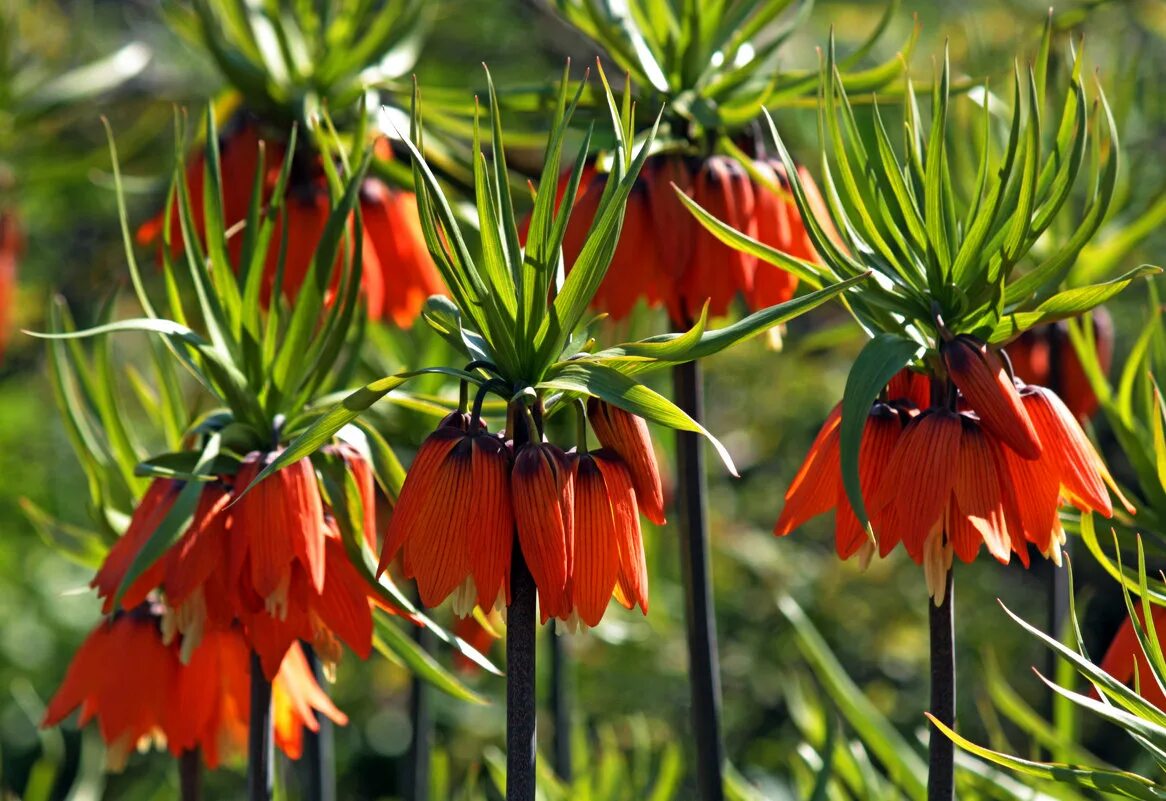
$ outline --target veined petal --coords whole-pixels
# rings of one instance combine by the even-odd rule
[[[1025,539],[1034,544],[1043,554],[1048,552],[1053,534],[1058,525],[1057,511],[1060,482],[1055,468],[1047,457],[1036,460],[1024,460],[1010,448],[1001,447],[1016,502]]]
[[[342,640],[363,660],[369,657],[372,647],[373,622],[368,596],[364,589],[366,585],[349,560],[347,553],[338,535],[329,535],[326,540],[325,547],[327,576],[322,593],[311,600],[311,607],[330,631]]]
[[[619,567],[616,590],[619,602],[629,609],[637,605],[645,615],[648,611],[648,575],[641,528],[637,508],[637,501],[629,471],[616,454],[601,451],[593,454],[595,464],[602,474],[611,511],[618,549]]]
[[[471,574],[467,543],[470,527],[474,526],[472,491],[473,484],[472,447],[469,437],[463,437],[448,453],[438,469],[433,487],[411,533],[405,541],[403,565],[406,577],[416,577],[419,596],[426,607],[438,606]]]
[[[1112,488],[1127,507],[1129,503],[1118,491],[1111,475],[1074,416],[1055,393],[1045,388],[1029,385],[1022,393],[1023,402],[1037,428],[1043,443],[1059,477],[1065,498],[1082,510],[1098,511],[1107,517],[1112,516],[1113,509],[1105,484]]]
[[[841,404],[833,409],[812,443],[807,455],[785,494],[785,503],[774,530],[775,535],[782,536],[788,534],[808,520],[835,507],[838,501],[837,490],[840,478],[839,431],[841,419]]]
[[[418,531],[419,521],[429,508],[431,495],[437,485],[440,468],[450,452],[464,438],[464,429],[454,421],[454,426],[444,423],[423,442],[406,476],[391,518],[383,546],[377,572],[378,577],[396,556],[408,538]]]
[[[882,473],[888,463],[903,429],[899,413],[887,404],[876,403],[868,415],[860,444],[859,463],[860,485],[865,504],[870,508],[881,480]],[[840,558],[847,559],[859,552],[869,540],[864,529],[860,524],[847,496],[841,480],[841,472],[839,467],[837,481],[837,497],[835,515],[835,540],[836,550]],[[876,515],[871,521],[873,529],[879,534],[879,519]]]
[[[543,617],[566,617],[569,611],[569,600],[566,593],[568,578],[571,574],[574,545],[574,479],[563,452],[554,445],[543,443],[523,445],[516,455],[511,484],[516,527],[523,555],[536,583]]]
[[[194,590],[204,584],[214,571],[220,570],[227,561],[227,527],[230,516],[226,509],[232,498],[223,485],[216,482],[207,485],[202,491],[190,527],[165,557],[165,575],[162,585],[170,605],[177,606],[187,599]]]
[[[470,518],[472,528],[468,535],[468,556],[477,592],[477,604],[485,612],[489,612],[504,591],[503,601],[509,603],[509,573],[515,538],[515,529],[510,482],[510,459],[506,446],[497,438],[484,433],[473,436],[472,455],[472,494]]]
[[[955,413],[940,409],[934,409],[919,415],[908,424],[898,441],[875,494],[875,510],[881,517],[880,553],[884,556],[900,537],[909,554],[918,561],[923,557],[923,547],[927,538],[940,524],[954,485],[961,433],[961,423]]]
[[[105,599],[102,611],[107,614],[113,611],[113,598],[137,555],[149,540],[172,506],[182,486],[181,482],[168,479],[157,479],[152,482],[132,515],[129,526],[113,545],[90,585],[98,589],[98,596]],[[123,594],[122,608],[130,609],[142,603],[149,592],[161,583],[165,573],[165,560],[159,559],[136,579],[131,587]]]
[[[665,290],[666,295],[674,297],[678,290],[677,282],[689,269],[699,225],[674,194],[673,183],[692,198],[694,194],[693,178],[686,160],[677,156],[648,160],[652,170],[647,182],[648,203],[651,214],[654,232],[653,239],[658,251],[662,280],[671,282]],[[670,310],[678,304],[671,298],[669,304]]]
[[[1034,459],[1041,455],[1041,442],[1016,388],[998,354],[988,349],[987,345],[967,336],[959,336],[951,341],[942,344],[940,350],[949,375],[971,407],[978,415],[985,429],[1001,440],[1024,459]]]
[[[696,232],[690,267],[682,280],[679,308],[671,311],[675,320],[692,318],[706,301],[710,303],[709,313],[714,316],[724,315],[737,292],[746,288],[745,267],[738,253],[702,228]],[[714,156],[704,162],[695,182],[695,201],[714,217],[737,229],[741,224],[733,195],[731,159]]]
[[[959,457],[955,471],[953,513],[949,517],[949,535],[956,555],[965,562],[973,561],[982,541],[997,560],[1005,564],[1009,561],[1011,548],[1005,516],[996,462],[986,435],[970,417],[960,415],[963,426]]]
[[[660,274],[645,181],[642,175],[633,188],[628,200],[620,237],[609,268],[591,304],[596,308],[608,312],[613,320],[622,320],[631,312],[640,296],[651,302],[658,301],[663,280]]]
[[[617,582],[620,567],[618,539],[612,508],[603,474],[590,454],[572,455],[574,479],[574,554],[572,571],[569,581],[569,594],[571,607],[588,627],[595,627],[602,618]]]
[[[659,469],[647,424],[644,419],[595,398],[588,398],[587,413],[590,424],[601,444],[619,456],[626,465],[635,489],[638,508],[649,520],[658,525],[665,525],[663,489]]]

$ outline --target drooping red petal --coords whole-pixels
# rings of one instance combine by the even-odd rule
[[[649,520],[658,525],[665,525],[663,492],[659,469],[647,424],[644,419],[595,398],[589,398],[587,405],[588,419],[600,443],[613,451],[625,462],[635,488],[638,508]]]
[[[859,454],[859,471],[860,485],[868,516],[872,515],[873,500],[881,479],[882,472],[889,461],[903,428],[898,412],[885,404],[875,404],[868,416],[863,432]],[[835,520],[835,545],[838,556],[845,560],[855,555],[868,540],[866,532],[860,524],[847,496],[841,478],[841,471],[839,463]],[[871,521],[876,534],[880,533],[880,520],[876,515]]]
[[[971,407],[978,415],[985,429],[1026,459],[1036,459],[1041,453],[1041,442],[1016,388],[999,356],[984,344],[968,336],[958,336],[952,340],[942,344],[940,350],[949,375]]]
[[[611,511],[618,549],[619,569],[617,580],[617,598],[621,604],[630,609],[637,605],[645,615],[648,611],[648,574],[636,498],[630,474],[624,462],[614,452],[600,451],[593,454],[594,463],[602,474]]]
[[[227,559],[227,526],[230,515],[226,510],[232,498],[221,483],[215,482],[206,485],[201,494],[190,526],[182,537],[168,553],[165,560],[165,576],[162,584],[167,596],[167,602],[173,606],[181,604],[217,570],[221,570]]]
[[[168,513],[182,487],[180,482],[169,479],[157,479],[152,482],[136,508],[125,532],[113,545],[91,583],[97,589],[99,597],[104,598],[103,612],[107,614],[113,611],[113,597],[127,575],[132,564]],[[149,592],[161,583],[166,571],[165,559],[158,559],[138,577],[122,596],[122,608],[129,609],[142,603]]]
[[[922,560],[924,544],[929,534],[940,525],[951,494],[959,452],[961,425],[957,414],[937,408],[919,415],[907,425],[897,443],[875,494],[875,510],[881,517],[880,553],[885,556],[901,537],[909,555],[918,562]]]
[[[474,528],[469,535],[467,549],[477,594],[477,604],[485,613],[490,610],[503,592],[502,601],[509,603],[509,574],[515,535],[510,478],[509,454],[504,443],[495,437],[482,433],[473,437],[471,506],[470,519]]]
[[[1066,499],[1082,510],[1098,511],[1109,518],[1113,511],[1106,484],[1116,487],[1108,470],[1073,415],[1056,394],[1046,388],[1029,385],[1023,391],[1022,400],[1038,431],[1046,451],[1045,458],[1051,461],[1058,476]]]
[[[629,196],[619,240],[608,270],[591,304],[597,309],[608,312],[613,320],[622,320],[630,313],[641,296],[651,302],[658,294],[661,280],[646,189],[646,176],[641,176]]]
[[[1007,467],[1025,539],[1034,544],[1043,553],[1048,553],[1053,533],[1059,525],[1057,513],[1060,482],[1055,469],[1047,455],[1041,459],[1033,460],[1023,459],[1010,448],[1001,446],[1001,450]]]
[[[419,595],[423,604],[430,607],[439,605],[471,574],[467,541],[474,525],[472,490],[473,486],[472,447],[470,437],[463,437],[447,454],[437,469],[432,488],[418,517],[414,529],[405,539],[403,565],[406,577],[416,577]]]
[[[372,648],[373,621],[365,582],[350,562],[343,544],[337,534],[328,536],[325,543],[326,575],[323,591],[310,601],[311,607],[328,629],[343,641],[362,659],[368,659]]]
[[[444,293],[444,285],[428,251],[421,226],[416,198],[413,193],[392,189],[375,179],[368,179],[362,187],[362,218],[366,233],[372,246],[375,262],[366,268],[364,279],[365,292],[370,301],[369,313],[374,319],[391,318],[398,327],[409,328],[419,314],[426,299],[431,295]],[[384,300],[377,309],[373,307],[374,289],[380,285]]]
[[[805,239],[794,207],[791,214],[791,205],[781,193],[762,185],[756,185],[755,192],[756,237],[762,243],[796,257],[805,258],[801,240]],[[796,276],[774,265],[758,260],[756,264],[749,296],[750,307],[757,309],[785,302],[792,298],[797,286]],[[778,174],[767,161],[757,161],[755,167],[777,186],[781,184]]]
[[[841,421],[841,404],[833,409],[811,445],[806,457],[786,492],[784,505],[774,530],[776,536],[785,536],[811,518],[828,511],[837,505],[840,469],[839,452],[839,429]]]
[[[598,625],[610,600],[619,575],[619,558],[618,537],[604,476],[591,455],[585,454],[580,456],[572,456],[574,477],[574,556],[569,588],[571,606],[585,624],[591,627]]]
[[[693,319],[705,302],[709,302],[709,314],[716,316],[724,315],[736,293],[747,286],[745,261],[739,252],[727,246],[702,227],[696,234],[690,267],[683,280],[679,307],[670,310],[673,320],[680,323]],[[738,230],[742,224],[733,192],[734,168],[741,169],[730,158],[714,157],[705,161],[696,177],[694,195],[696,202],[713,216]]]
[[[514,511],[519,543],[524,557],[538,588],[541,612],[544,620],[552,616],[565,618],[569,613],[569,600],[566,593],[568,577],[572,574],[574,543],[574,481],[564,453],[551,443],[524,445],[516,454],[511,483]]]
[[[410,536],[417,532],[422,515],[426,513],[438,480],[439,469],[449,453],[464,437],[465,428],[462,421],[447,418],[422,444],[405,478],[388,527],[377,571],[378,576],[395,557]]]
[[[324,582],[324,550],[325,527],[322,502],[312,462],[305,457],[277,471],[255,486],[234,505],[234,526],[239,535],[247,538],[251,563],[251,578],[256,592],[266,600],[285,592],[289,580],[292,560],[298,560],[307,571],[313,587],[319,592]],[[274,459],[275,453],[261,454],[257,452],[247,456],[235,482],[240,487],[247,487],[264,467]]]
[[[678,157],[664,157],[653,160],[647,190],[653,228],[653,241],[657,250],[661,273],[661,294],[666,298],[669,310],[679,310],[679,304],[675,297],[679,289],[678,282],[687,272],[692,259],[699,224],[675,195],[674,184],[690,197],[694,197],[694,184],[691,171],[686,160]]]
[[[956,555],[965,562],[971,562],[975,557],[982,542],[992,555],[1003,564],[1009,561],[1011,548],[997,464],[986,435],[970,418],[962,416],[963,427],[953,489],[953,513],[949,517],[948,535]]]

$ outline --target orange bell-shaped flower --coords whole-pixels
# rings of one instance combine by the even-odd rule
[[[495,436],[489,434],[480,423],[469,423],[467,415],[456,413],[447,417],[422,445],[402,487],[382,551],[379,569],[383,571],[400,551],[404,576],[416,579],[422,604],[435,607],[459,589],[455,612],[468,615],[475,602],[485,611],[508,598],[508,576],[515,531],[511,503],[508,448]]]

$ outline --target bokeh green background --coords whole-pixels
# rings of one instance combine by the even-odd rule
[[[920,571],[899,551],[863,572],[834,558],[828,517],[778,541],[770,534],[784,492],[819,425],[838,398],[861,337],[839,309],[822,309],[788,327],[780,353],[762,338],[710,360],[706,367],[709,428],[727,444],[742,473],[732,480],[710,461],[714,564],[728,757],[767,797],[782,798],[797,757],[798,731],[790,720],[791,703],[817,686],[776,610],[779,594],[796,597],[868,697],[906,734],[921,732],[927,695],[926,592]],[[17,327],[39,328],[51,294],[62,293],[81,322],[127,284],[100,115],[108,115],[122,151],[133,220],[144,220],[159,205],[173,153],[171,117],[174,106],[196,108],[220,85],[209,63],[165,24],[164,8],[153,2],[15,0],[3,14],[9,73],[30,64],[45,77],[139,40],[151,50],[151,64],[116,95],[77,102],[58,123],[16,127],[0,103],[0,142],[13,144],[6,201],[16,203],[28,237],[15,313]],[[0,370],[0,755],[3,793],[18,793],[42,756],[81,762],[80,798],[145,799],[174,797],[174,763],[161,753],[136,756],[123,776],[100,779],[101,745],[94,732],[38,732],[37,721],[73,650],[98,617],[86,570],[59,556],[42,541],[20,511],[23,497],[65,521],[86,524],[84,481],[53,408],[41,343],[15,333]],[[689,761],[683,598],[678,579],[679,544],[674,529],[647,532],[653,584],[648,618],[613,609],[598,630],[569,638],[580,737],[595,741],[599,734],[626,752],[646,738],[656,751],[675,740]],[[1166,3],[1130,1],[1058,7],[1084,36],[1089,58],[1119,115],[1126,152],[1122,189],[1126,203],[1110,225],[1135,216],[1160,195],[1163,187]],[[437,0],[433,26],[416,70],[422,85],[476,88],[484,60],[501,86],[551,80],[567,55],[585,64],[595,52],[533,1]],[[957,572],[961,725],[973,736],[996,726],[986,704],[985,660],[994,660],[1028,701],[1041,710],[1048,701],[1028,666],[1046,664],[1046,655],[1002,615],[995,598],[1043,626],[1048,570],[1002,567],[985,557]],[[1047,10],[1040,1],[944,0],[905,2],[871,60],[888,58],[907,37],[915,14],[923,31],[912,63],[915,76],[924,83],[947,42],[956,73],[1007,86],[1013,58],[1031,58]],[[342,799],[391,799],[400,790],[401,757],[409,742],[407,673],[377,656],[365,665],[348,656],[333,692],[352,722],[335,733]],[[465,677],[491,704],[479,707],[436,698],[438,758],[456,785],[502,743],[504,684],[497,676]],[[882,13],[883,3],[819,2],[787,49],[786,66],[813,67],[832,26],[843,49],[864,37]],[[1097,651],[1118,623],[1120,598],[1081,552],[1076,564],[1088,644]],[[813,110],[780,109],[776,121],[803,160],[814,158],[816,134]],[[1119,364],[1145,312],[1144,289],[1134,289],[1115,308]],[[396,446],[407,456],[425,433],[426,420],[395,414],[388,417]],[[1158,231],[1119,263],[1120,271],[1160,258],[1166,236]],[[241,792],[242,774],[236,765],[210,778],[210,798],[231,798]],[[1085,733],[1096,752],[1122,765],[1127,749],[1100,730]],[[633,323],[643,333],[664,330],[664,316],[647,313]],[[130,337],[116,346],[129,359],[141,345]],[[1097,438],[1123,469],[1101,424]],[[671,452],[671,433],[657,432],[662,454]]]

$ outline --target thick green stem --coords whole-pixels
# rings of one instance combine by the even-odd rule
[[[951,729],[955,728],[956,673],[954,643],[954,588],[953,573],[949,568],[945,581],[946,585],[943,603],[937,606],[929,599],[931,695],[931,714]],[[931,725],[929,741],[928,801],[954,801],[954,743],[944,734]]]
[[[247,774],[247,801],[271,801],[273,795],[274,777],[274,762],[271,708],[272,686],[264,676],[259,655],[252,651],[250,671],[250,707]]]
[[[722,801],[724,797],[723,783],[724,751],[720,725],[721,691],[707,518],[707,492],[702,441],[699,434],[680,430],[677,434],[677,459],[678,497],[681,503],[681,562],[685,588],[691,710],[699,792],[701,801]],[[699,423],[703,416],[703,397],[700,368],[694,361],[674,367],[673,380],[677,404]]]

